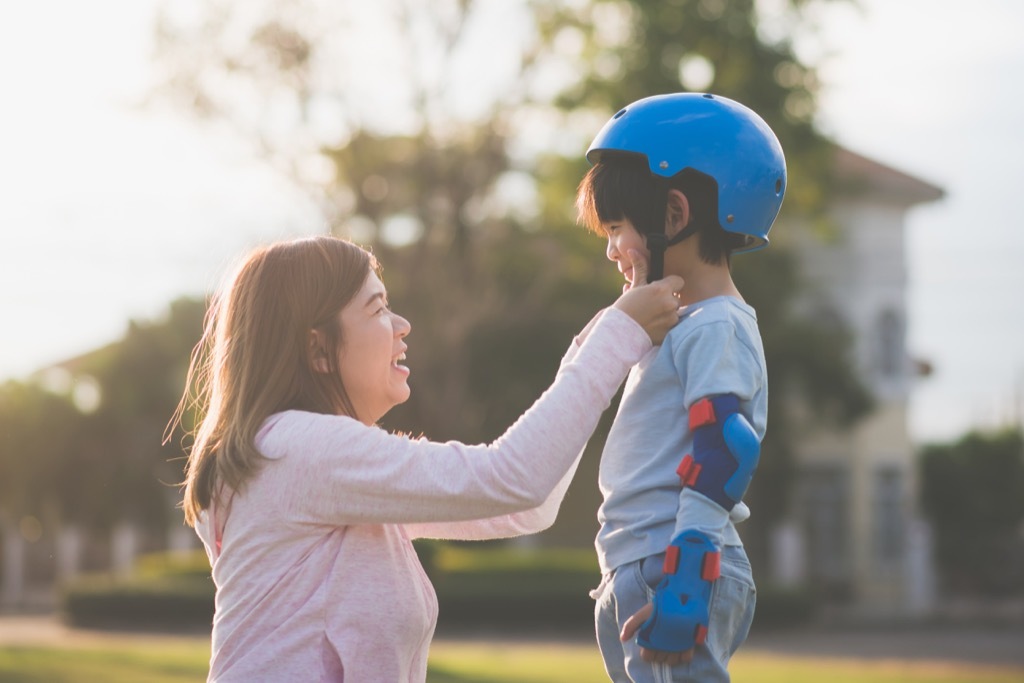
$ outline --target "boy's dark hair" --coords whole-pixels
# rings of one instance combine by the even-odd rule
[[[718,189],[716,181],[706,174],[687,168],[666,181],[653,176],[645,159],[634,155],[614,155],[606,153],[587,173],[578,187],[576,203],[579,222],[593,232],[603,235],[602,224],[627,218],[642,235],[663,227],[668,189],[677,189],[686,196],[690,204],[691,224],[699,226],[696,234],[700,239],[699,254],[702,261],[711,264],[730,264],[732,250],[744,244],[744,236],[722,230],[717,217]]]

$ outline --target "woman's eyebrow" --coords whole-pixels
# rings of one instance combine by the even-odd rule
[[[371,295],[367,300],[364,305],[364,306],[368,307],[374,304],[378,300],[386,303],[387,299],[386,296],[386,292],[378,291]]]

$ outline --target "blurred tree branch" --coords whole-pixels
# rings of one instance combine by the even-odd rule
[[[851,368],[845,332],[821,329],[796,315],[791,304],[800,294],[798,263],[785,249],[787,220],[796,215],[823,224],[831,187],[831,146],[814,128],[815,99],[819,86],[815,69],[796,54],[795,38],[813,31],[813,9],[829,0],[725,1],[721,0],[594,0],[587,2],[524,0],[525,31],[509,24],[498,34],[483,21],[497,5],[467,0],[354,2],[217,0],[186,16],[176,3],[167,3],[158,28],[158,61],[164,73],[162,92],[206,120],[227,122],[285,174],[318,198],[331,230],[372,246],[381,258],[393,302],[413,322],[410,357],[414,398],[394,411],[387,423],[437,438],[485,439],[498,435],[543,389],[572,333],[615,296],[620,283],[604,262],[600,242],[573,224],[574,188],[586,169],[582,150],[608,116],[626,103],[653,94],[690,89],[711,90],[747,103],[770,121],[788,151],[790,188],[771,250],[737,260],[736,275],[758,311],[778,397],[803,396],[816,419],[847,426],[870,409],[871,399]],[[766,527],[783,511],[792,442],[801,429],[793,411],[773,395],[772,420],[763,476],[755,484],[769,499]]]

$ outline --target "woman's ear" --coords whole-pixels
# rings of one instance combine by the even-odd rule
[[[323,334],[318,330],[311,330],[309,337],[308,357],[311,369],[315,372],[322,373],[326,373],[330,372],[330,364],[328,360],[326,348],[326,341]]]
[[[682,192],[677,189],[670,189],[667,196],[665,233],[667,238],[670,240],[686,227],[690,221],[690,208],[688,199]]]

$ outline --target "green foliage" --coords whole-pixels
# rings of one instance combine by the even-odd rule
[[[0,512],[15,520],[30,514],[40,519],[48,517],[75,470],[79,470],[77,440],[83,429],[84,417],[77,412],[70,400],[30,384],[9,382],[0,387]]]
[[[380,93],[361,91],[326,56],[347,44],[346,7],[328,2],[300,15],[277,3],[249,12],[240,1],[193,15],[192,27],[173,26],[165,16],[159,25],[160,58],[174,90],[199,114],[233,122],[301,185],[307,155],[316,155],[331,168],[330,180],[309,185],[335,231],[361,238],[379,254],[394,306],[413,322],[409,353],[414,397],[387,417],[385,426],[440,439],[489,440],[501,433],[546,387],[569,340],[599,308],[613,301],[621,284],[604,258],[602,241],[574,224],[572,195],[587,166],[582,149],[537,155],[520,143],[537,135],[522,115],[533,113],[571,128],[574,113],[597,112],[597,121],[632,99],[680,89],[680,62],[699,54],[711,64],[715,76],[709,88],[752,105],[770,121],[786,147],[792,179],[785,209],[813,213],[827,190],[827,150],[813,130],[814,68],[798,60],[788,38],[763,31],[756,2],[597,0],[584,3],[533,3],[529,5],[537,42],[520,46],[521,82],[470,121],[447,118],[448,93],[436,84],[455,72],[455,57],[472,39],[474,2],[449,3],[436,12],[412,6],[391,28],[411,44],[438,50],[436,63],[388,78],[388,84],[410,84],[409,122],[400,132],[357,114]],[[183,463],[179,432],[163,447],[160,437],[183,389],[189,353],[200,335],[205,302],[175,301],[165,320],[132,323],[122,340],[66,364],[73,376],[98,382],[101,402],[87,413],[75,408],[72,395],[57,396],[30,384],[0,387],[0,510],[13,517],[28,515],[103,529],[129,517],[161,532],[174,517]],[[792,440],[800,427],[788,405],[793,394],[836,425],[848,424],[870,408],[870,400],[850,369],[846,333],[813,325],[793,314],[792,302],[802,290],[795,261],[779,241],[763,253],[737,259],[736,278],[759,314],[772,380],[772,421],[762,470],[749,495],[759,497],[757,523],[770,524],[783,505]],[[540,66],[566,60],[577,78],[548,100],[529,87]],[[311,113],[337,110],[341,132],[326,135]],[[502,191],[510,180],[533,185],[525,200]],[[787,3],[794,32],[809,1]],[[411,228],[406,240],[394,237],[395,223]],[[294,128],[303,145],[277,134]],[[280,125],[287,111],[295,113],[294,127]]]
[[[517,125],[517,112],[544,112],[550,122],[586,110],[606,116],[632,99],[681,89],[681,64],[700,56],[715,74],[708,88],[751,105],[773,125],[787,150],[792,179],[787,211],[817,212],[828,186],[829,148],[813,129],[816,73],[795,54],[791,41],[810,2],[803,0],[783,4],[786,32],[763,30],[761,9],[753,2],[726,3],[703,0],[596,0],[589,2],[528,2],[527,9],[536,29],[536,42],[509,47],[524,65],[518,81],[473,121],[444,120],[449,93],[421,72],[421,65],[454,77],[456,56],[473,39],[472,18],[482,5],[472,2],[446,5],[426,20],[415,7],[404,7],[390,30],[412,47],[431,59],[377,84],[377,91],[361,91],[336,70],[322,71],[319,56],[344,47],[344,31],[316,30],[287,10],[272,5],[249,19],[232,3],[189,26],[161,24],[160,55],[175,78],[169,91],[184,97],[198,114],[247,123],[246,132],[275,159],[296,157],[304,152],[265,133],[278,119],[255,120],[206,76],[214,72],[268,103],[287,96],[298,112],[337,101],[346,133],[340,145],[302,116],[293,123],[304,139],[322,141],[315,150],[333,167],[332,181],[315,189],[339,234],[354,231],[380,255],[393,304],[414,324],[410,342],[413,399],[390,414],[385,425],[435,438],[486,439],[495,437],[542,391],[571,335],[617,294],[620,284],[603,258],[601,241],[575,227],[572,210],[575,187],[586,168],[582,148],[567,158],[558,153],[523,156],[512,152],[538,132]],[[839,421],[852,419],[858,409],[844,410],[864,398],[843,357],[844,344],[781,315],[765,314],[767,335],[776,340],[775,356],[813,351],[813,370],[788,383],[811,391],[811,405],[840,406]],[[362,104],[377,101],[401,80],[417,104],[402,134],[386,133],[381,122],[354,116]],[[540,70],[556,63],[576,75],[550,100],[528,94]],[[537,199],[534,207],[518,207],[499,192],[504,179],[531,174]],[[756,288],[770,292],[792,264],[775,260],[780,268],[760,270]],[[395,241],[387,228],[398,219],[414,229],[412,242]],[[794,292],[791,287],[782,299],[759,303],[786,311]],[[316,7],[325,19],[337,12],[354,23],[343,8]],[[250,42],[236,40],[248,30]]]
[[[63,589],[60,596],[61,611],[67,623],[77,627],[102,627],[162,629],[195,628],[211,624],[214,611],[214,587],[208,575],[205,580],[192,578],[128,579],[116,579],[104,576],[81,579]]]
[[[437,593],[440,609],[438,629],[442,632],[486,629],[503,633],[549,631],[585,634],[591,630],[593,603],[588,594],[601,580],[595,554],[589,549],[522,549],[499,543],[445,543],[429,541],[416,541],[417,551]]]
[[[824,0],[794,0],[776,5],[775,27],[765,29],[765,8],[752,0],[729,2],[702,0],[597,0],[586,3],[532,2],[541,34],[550,41],[569,34],[582,37],[580,49],[568,57],[579,77],[556,97],[555,105],[564,110],[594,109],[609,115],[626,104],[652,95],[689,90],[709,91],[738,100],[761,114],[779,137],[789,162],[790,182],[783,216],[792,212],[821,213],[831,185],[830,146],[814,129],[815,100],[819,85],[815,65],[803,61],[794,50],[792,38],[809,29],[803,20],[812,5],[822,5]],[[709,68],[710,83],[688,84],[686,65],[697,61]]]
[[[438,628],[442,633],[485,629],[497,632],[535,633],[540,630],[587,636],[593,629],[593,601],[588,594],[600,583],[601,577],[595,554],[590,548],[559,548],[525,549],[498,543],[461,543],[416,541],[417,551],[438,595],[440,610]],[[781,589],[768,584],[759,587],[754,630],[763,631],[806,624],[816,613],[816,604],[810,592]]]
[[[800,416],[805,412],[817,423],[843,429],[871,411],[874,401],[853,367],[851,334],[840,326],[828,327],[800,315],[794,306],[805,292],[792,236],[787,234],[796,216],[809,223],[821,222],[832,187],[831,145],[812,126],[817,83],[814,66],[801,62],[790,43],[810,2],[786,2],[787,35],[770,38],[761,26],[761,14],[756,2],[709,2],[705,0],[600,0],[586,3],[532,3],[542,35],[551,40],[570,34],[581,38],[579,51],[567,57],[580,77],[557,97],[554,104],[567,112],[590,109],[608,116],[626,104],[649,95],[685,90],[680,70],[685,61],[700,58],[709,64],[714,77],[705,89],[741,101],[760,113],[772,126],[786,151],[789,180],[786,200],[769,249],[734,258],[734,276],[740,291],[757,312],[770,377],[769,408],[770,421],[758,473],[746,497],[757,513],[744,526],[744,537],[756,568],[766,566],[767,542],[773,525],[787,510],[792,477],[794,444],[805,424]],[[549,155],[538,163],[546,223],[571,228],[574,189],[588,167],[581,154],[572,160]]]
[[[157,553],[140,557],[137,573],[129,577],[118,577],[107,573],[82,576],[60,587],[60,610],[68,624],[80,627],[155,628],[204,628],[213,622],[215,588],[211,576],[209,561],[202,551],[187,554]]]
[[[68,524],[86,528],[108,529],[120,520],[130,519],[162,531],[173,515],[177,491],[168,484],[180,481],[180,464],[170,464],[182,454],[177,445],[161,446],[162,434],[182,391],[189,354],[200,335],[205,306],[201,301],[181,300],[172,303],[164,320],[131,323],[122,340],[62,364],[59,369],[71,377],[64,388],[47,380],[45,372],[36,383],[9,383],[0,388],[0,511],[15,517],[31,513],[47,525]],[[76,394],[77,386],[96,387],[94,399],[84,404]]]
[[[210,560],[202,549],[186,553],[178,552],[165,552],[149,553],[137,558],[135,567],[136,575],[141,579],[160,579],[164,578],[192,580],[196,578],[208,583],[211,575]]]
[[[934,529],[936,558],[946,588],[955,593],[1009,594],[1024,589],[1024,543],[1020,531],[1024,518],[1024,441],[1020,431],[1012,430],[993,435],[972,433],[952,444],[926,446],[920,454],[922,506]]]

